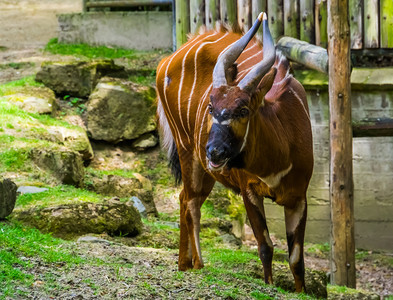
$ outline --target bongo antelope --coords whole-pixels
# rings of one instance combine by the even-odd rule
[[[170,56],[162,60],[157,69],[158,116],[164,145],[167,149],[173,171],[179,181],[183,180],[183,188],[180,194],[180,221],[179,270],[198,269],[203,267],[199,238],[201,207],[217,181],[236,192],[242,195],[249,220],[258,244],[259,255],[263,265],[265,282],[272,283],[272,266],[273,246],[267,227],[263,202],[265,198],[270,198],[284,208],[290,267],[295,280],[296,291],[305,290],[303,248],[307,211],[306,193],[313,167],[312,135],[308,107],[304,88],[289,72],[289,64],[285,57],[276,53],[274,43],[269,31],[266,14],[261,13],[250,30],[244,36],[223,27],[197,35]],[[263,22],[263,48],[253,36]]]

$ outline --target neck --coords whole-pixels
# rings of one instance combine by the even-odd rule
[[[281,171],[288,168],[291,163],[289,160],[289,147],[288,142],[285,138],[286,134],[279,120],[272,110],[265,106],[265,107],[256,114],[250,121],[248,137],[244,149],[245,170],[260,177],[265,177],[272,174],[276,174]]]

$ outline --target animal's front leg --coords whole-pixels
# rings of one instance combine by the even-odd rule
[[[307,215],[307,203],[305,195],[304,198],[300,199],[296,202],[296,206],[291,208],[285,207],[285,217],[286,231],[289,255],[289,261],[290,267],[294,277],[295,283],[296,292],[306,291],[305,288],[304,276],[305,272],[304,265],[304,252],[303,248],[304,244],[304,238]]]
[[[202,268],[204,266],[201,253],[199,234],[200,232],[201,207],[207,197],[211,191],[215,182],[213,178],[205,172],[196,159],[195,158],[192,164],[185,160],[182,166],[184,187],[180,195],[180,236],[179,259],[179,270],[183,271],[191,268],[198,269]]]
[[[258,243],[259,256],[262,262],[264,271],[265,283],[269,284],[273,284],[272,273],[272,264],[273,252],[274,248],[271,240],[269,236],[268,228],[267,228],[264,209],[263,204],[263,197],[257,196],[250,188],[245,192],[243,194],[243,198],[248,217],[250,221],[255,237]]]

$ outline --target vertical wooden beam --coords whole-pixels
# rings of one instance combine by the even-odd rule
[[[83,12],[87,12],[87,0],[83,0],[82,3],[82,10]]]
[[[206,28],[209,29],[209,30],[215,28],[216,21],[220,19],[219,13],[220,15],[219,6],[219,0],[206,0],[205,3],[205,14],[206,22],[205,20]]]
[[[329,86],[330,132],[330,191],[331,213],[331,278],[332,284],[343,285],[354,288],[356,287],[355,253],[353,201],[352,143],[350,80],[350,35],[348,5],[348,0],[328,0],[328,28]]]
[[[379,9],[378,0],[369,0],[364,2],[364,48],[379,48]]]
[[[238,16],[238,23],[241,29],[245,32],[251,27],[251,0],[237,0]]]
[[[327,48],[327,0],[316,0],[315,3],[315,44],[322,47]]]
[[[237,23],[237,5],[236,0],[220,0],[220,12],[221,20],[224,22],[230,24],[228,25],[233,25]]]
[[[299,38],[299,12],[298,1],[294,0],[284,0],[284,33],[287,37],[288,36],[296,38]]]
[[[268,3],[268,14],[269,28],[273,39],[277,41],[279,37],[283,35],[284,33],[283,11],[283,0],[269,0]]]
[[[381,20],[380,22],[381,28],[380,30],[381,34],[380,43],[380,47],[385,48],[393,48],[393,1],[391,0],[380,0],[380,16]]]
[[[363,41],[362,34],[363,30],[362,25],[363,24],[362,19],[363,16],[362,11],[362,6],[363,0],[349,0],[349,9],[350,21],[351,43],[351,48],[354,49],[362,49],[363,47]],[[367,1],[364,2],[368,2],[368,0]]]
[[[267,0],[252,0],[251,6],[252,8],[252,22],[254,22],[257,18],[260,12],[267,12]],[[255,34],[256,38],[260,41],[262,41],[262,30],[260,30]],[[269,13],[268,16],[269,18]]]
[[[205,23],[205,13],[204,0],[189,0],[190,4],[190,32],[193,33],[197,32],[200,27]]]
[[[187,0],[176,0],[176,39],[177,49],[179,49],[181,45],[185,43],[187,40],[187,35],[190,31],[190,18],[189,1]]]
[[[314,44],[315,40],[315,36],[314,13],[314,1],[312,0],[300,0],[300,39],[309,43],[310,43]]]

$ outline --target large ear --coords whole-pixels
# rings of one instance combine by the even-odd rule
[[[270,71],[264,76],[258,85],[256,93],[257,92],[260,96],[264,97],[271,88],[273,84],[277,71],[278,70],[274,67],[272,67]]]

